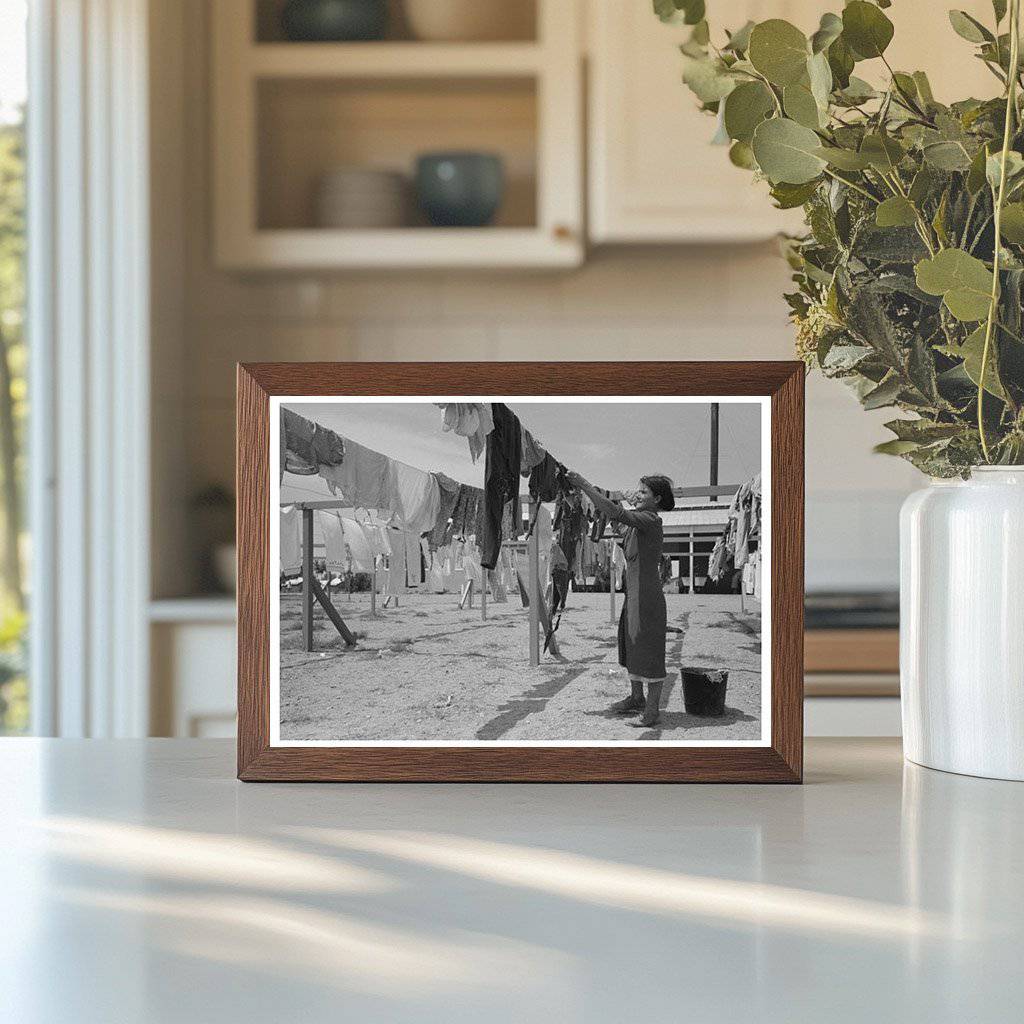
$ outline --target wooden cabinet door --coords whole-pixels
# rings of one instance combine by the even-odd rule
[[[592,242],[706,242],[762,239],[800,226],[800,211],[780,212],[771,205],[765,183],[755,183],[750,172],[732,166],[726,147],[709,144],[716,130],[715,119],[699,111],[695,99],[682,82],[679,44],[688,37],[689,27],[662,24],[653,13],[650,0],[591,0],[589,11],[589,215]],[[724,28],[737,29],[748,19],[787,18],[808,32],[816,28],[823,5],[804,0],[737,0],[728,4],[709,5],[716,39]]]

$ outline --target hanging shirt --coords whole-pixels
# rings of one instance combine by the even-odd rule
[[[289,575],[301,572],[302,562],[302,542],[301,538],[302,524],[302,514],[300,510],[294,507],[281,510],[279,538],[280,568],[281,572]]]
[[[414,468],[390,459],[388,489],[391,508],[407,529],[418,536],[435,526],[440,504],[439,486],[433,474]]]
[[[339,491],[355,508],[392,510],[393,480],[390,473],[391,459],[353,441],[347,441],[345,460],[339,466],[321,466],[320,472],[334,495]]]
[[[434,475],[438,488],[439,499],[437,515],[428,535],[427,540],[431,549],[435,550],[444,544],[449,525],[457,500],[461,484],[442,473],[435,473]]]
[[[492,403],[493,429],[487,436],[486,449],[484,500],[484,512],[481,533],[477,538],[481,548],[481,566],[490,569],[496,565],[501,545],[505,504],[518,497],[521,460],[521,430],[519,420],[504,403]]]

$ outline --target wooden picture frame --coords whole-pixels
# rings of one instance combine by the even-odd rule
[[[721,362],[239,363],[237,374],[238,704],[238,778],[245,781],[699,782],[800,782],[802,778],[803,665],[804,367],[797,361]],[[524,396],[752,396],[770,400],[770,653],[771,657],[770,738],[761,746],[490,746],[272,746],[270,738],[270,497],[270,401],[273,396],[504,396]]]

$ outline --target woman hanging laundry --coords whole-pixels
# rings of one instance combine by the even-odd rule
[[[671,511],[675,505],[671,481],[663,475],[643,476],[633,497],[634,510],[629,510],[607,496],[577,473],[568,473],[568,480],[587,495],[599,511],[611,521],[626,527],[622,542],[626,563],[625,589],[626,595],[619,621],[618,637],[619,663],[627,669],[631,685],[631,695],[612,705],[614,711],[625,714],[642,713],[638,724],[643,727],[653,726],[659,720],[661,695],[666,674],[665,647],[667,620],[666,603],[660,576],[660,568],[663,551],[663,527],[658,511]],[[644,695],[644,683],[648,685],[646,701]]]

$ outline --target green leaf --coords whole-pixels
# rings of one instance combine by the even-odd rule
[[[1005,17],[1007,12],[1007,4],[1006,0],[993,0],[993,8],[997,27]]]
[[[908,192],[908,197],[919,209],[935,187],[937,175],[931,168],[925,165],[915,174]]]
[[[1002,151],[1000,149],[990,154],[986,161],[986,177],[990,186],[994,191],[998,189],[1001,172]],[[1006,154],[1006,180],[1009,184],[1024,171],[1024,157],[1019,153],[1010,149]]]
[[[947,307],[954,317],[965,322],[977,321],[987,316],[991,297],[992,275],[982,262],[962,249],[943,249],[934,257],[922,260],[915,267],[916,284],[925,292],[932,295],[941,295]]]
[[[950,171],[960,171],[967,170],[971,164],[971,159],[961,144],[957,142],[947,141],[940,141],[924,145],[922,150],[924,158],[927,162],[938,169]]]
[[[842,19],[834,13],[826,13],[821,16],[819,28],[811,37],[811,45],[812,53],[819,54],[828,48],[841,34],[843,27]]]
[[[958,35],[970,42],[978,44],[994,40],[994,35],[977,20],[961,10],[950,10],[948,14],[950,23]]]
[[[884,426],[894,433],[899,440],[912,441],[919,443],[929,443],[953,437],[959,434],[963,429],[961,425],[954,423],[942,423],[920,418],[918,419],[899,419],[888,422]]]
[[[830,147],[818,147],[815,154],[826,161],[830,165],[846,171],[864,170],[872,165],[868,157],[858,152],[829,146]]]
[[[683,56],[683,81],[702,103],[708,104],[720,101],[730,94],[736,85],[736,79],[729,75],[719,60],[710,58],[698,58]]]
[[[841,35],[838,39],[834,40],[827,50],[829,64],[836,87],[843,90],[849,85],[855,65],[854,56]]]
[[[770,90],[763,82],[744,82],[737,86],[724,101],[724,121],[726,130],[731,138],[744,143],[750,143],[755,129],[774,109],[776,103]]]
[[[770,19],[755,26],[751,33],[747,57],[757,70],[771,83],[783,87],[797,82],[804,74],[809,53],[809,44],[802,32],[793,25],[781,19]]]
[[[976,387],[980,385],[982,361],[984,350],[985,324],[981,324],[974,330],[962,344],[957,351],[963,361],[963,369]],[[999,381],[994,363],[995,346],[991,341],[986,365],[984,390],[992,395],[1005,401],[1007,395]]]
[[[815,132],[788,119],[776,117],[762,122],[755,130],[752,144],[754,153],[761,170],[772,183],[802,184],[817,179],[826,163],[818,156],[819,140]]]
[[[977,194],[984,186],[986,182],[986,163],[988,156],[988,143],[975,154],[971,161],[966,180],[966,186],[968,191],[972,196]]]
[[[653,0],[653,6],[654,12],[663,23],[676,23],[680,21],[688,25],[696,25],[705,18],[705,0]]]
[[[840,96],[844,103],[851,105],[858,105],[873,99],[878,95],[877,91],[868,83],[856,76],[850,76],[846,87],[841,90]]]
[[[934,98],[930,84],[926,73],[922,71],[915,71],[912,76],[916,86],[918,96],[927,104],[934,103]]]
[[[738,53],[746,53],[749,47],[750,37],[752,30],[756,23],[752,21],[747,21],[742,27],[731,34],[728,42],[723,48]]]
[[[902,196],[893,196],[880,203],[875,209],[875,222],[877,226],[882,228],[914,225],[917,218],[915,209],[910,200]]]
[[[872,448],[874,453],[900,456],[915,450],[920,446],[919,442],[906,440],[893,439],[876,445]]]
[[[772,186],[770,193],[778,209],[793,209],[804,205],[815,193],[818,187],[818,181],[814,180],[808,183],[796,184],[781,182]]]
[[[758,170],[757,165],[752,148],[747,142],[741,141],[736,141],[731,146],[729,152],[729,158],[731,163],[736,166],[748,170]]]
[[[866,393],[861,400],[862,405],[865,410],[873,410],[895,404],[902,388],[901,381],[897,375],[893,374],[876,387]]]
[[[799,83],[786,86],[783,91],[783,107],[786,115],[797,123],[811,129],[821,128],[820,111],[817,103],[809,88]]]
[[[891,42],[894,32],[893,24],[878,7],[863,0],[852,0],[843,10],[843,37],[855,56],[864,59],[880,57]]]
[[[833,84],[833,79],[826,55],[818,54],[810,57],[807,62],[807,74],[810,90],[820,111],[820,123],[824,125],[827,120],[828,106]]]
[[[1024,244],[1024,202],[1015,202],[1004,205],[1001,215],[1001,235],[1006,241],[1016,244]]]
[[[893,137],[877,133],[872,133],[864,137],[861,144],[860,152],[869,162],[871,166],[883,173],[891,173],[905,155],[905,151],[899,142]]]

